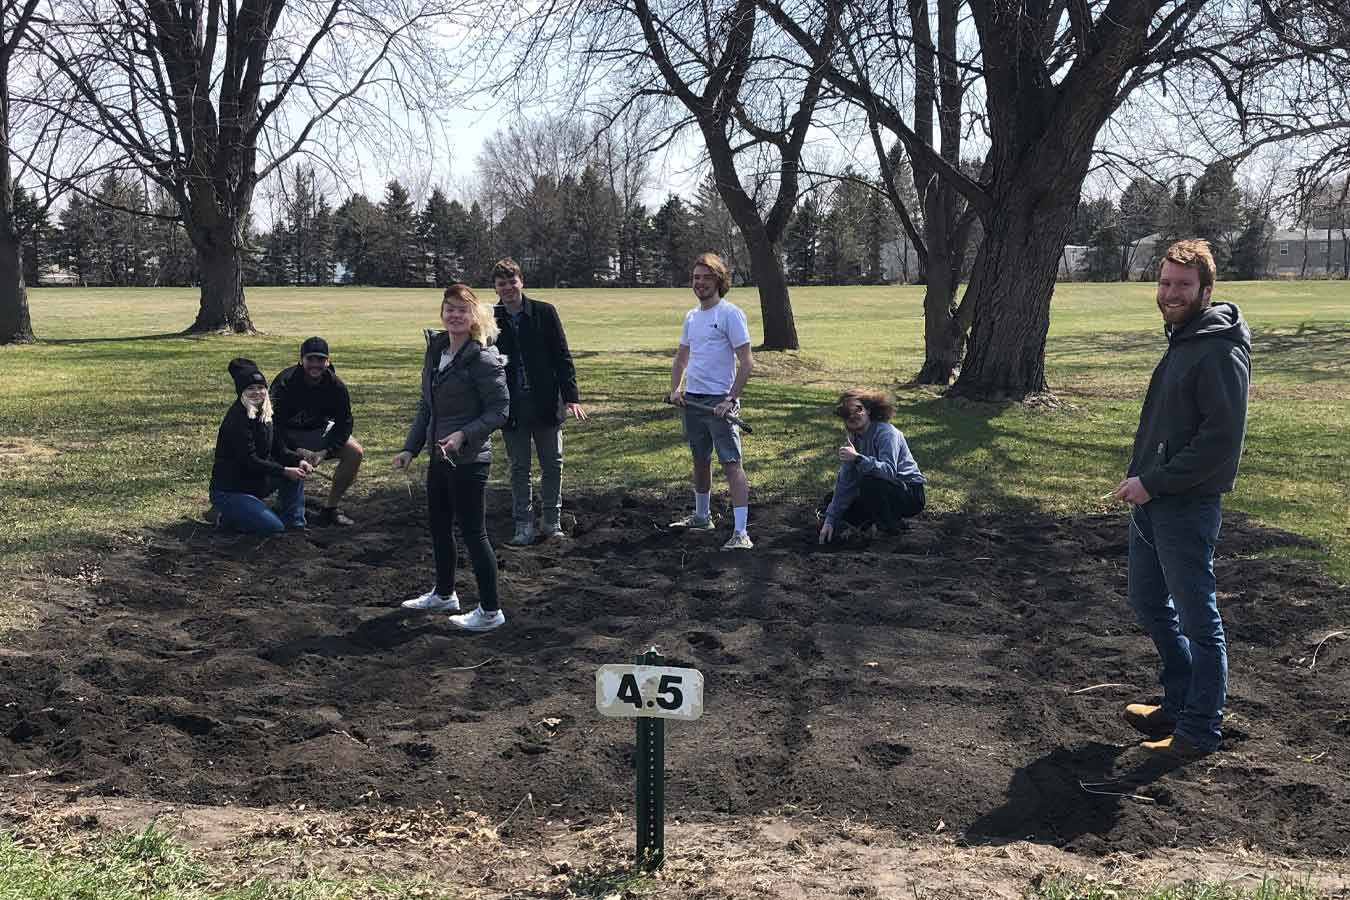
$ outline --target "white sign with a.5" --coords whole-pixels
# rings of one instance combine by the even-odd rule
[[[703,675],[695,669],[655,666],[614,664],[603,666],[596,671],[596,709],[603,715],[611,717],[654,717],[688,720],[698,719],[703,711]]]

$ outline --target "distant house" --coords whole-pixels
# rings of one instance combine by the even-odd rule
[[[1310,278],[1342,275],[1346,271],[1347,251],[1350,246],[1350,230],[1340,229],[1305,230],[1276,230],[1269,239],[1264,275],[1270,278]],[[1155,247],[1160,235],[1156,232],[1139,240],[1130,267],[1130,280],[1142,280],[1154,276]]]
[[[908,235],[902,229],[899,240],[884,242],[881,247],[881,261],[884,280],[889,283],[912,283],[918,279],[920,271],[920,264],[917,250],[910,241]]]
[[[47,265],[39,274],[38,284],[44,286],[75,286],[79,284],[79,279],[77,275],[67,269],[54,265]]]
[[[1346,273],[1347,253],[1350,248],[1350,231],[1343,229],[1279,230],[1272,237],[1267,258],[1267,274],[1282,278],[1321,277]]]
[[[1307,278],[1344,277],[1350,245],[1350,229],[1276,230],[1269,239],[1264,278]],[[909,283],[919,276],[918,253],[903,233],[899,240],[886,243],[882,248],[883,271],[887,282]],[[1133,281],[1155,279],[1159,234],[1155,232],[1141,238],[1125,249],[1123,256],[1128,258],[1129,279]],[[1089,247],[1077,245],[1066,245],[1059,259],[1058,280],[1080,280],[1083,276]]]

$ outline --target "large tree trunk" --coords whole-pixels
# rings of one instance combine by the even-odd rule
[[[949,386],[960,367],[965,343],[965,327],[956,316],[955,301],[957,282],[948,259],[932,255],[930,242],[930,254],[924,303],[924,320],[925,358],[923,366],[913,379],[914,384],[936,385]]]
[[[233,228],[227,226],[220,229],[204,230],[194,233],[193,240],[201,276],[199,313],[187,333],[214,333],[218,332],[255,333],[245,301],[242,274],[242,249]]]
[[[0,345],[9,344],[32,343],[35,339],[32,327],[22,266],[22,249],[8,211],[2,211],[0,215]]]
[[[782,228],[771,234],[754,201],[743,188],[735,167],[734,156],[724,134],[716,130],[704,129],[709,155],[716,178],[718,192],[746,242],[750,256],[751,273],[759,289],[764,340],[761,349],[771,351],[799,349],[799,345],[787,282],[777,244],[781,237]]]
[[[14,218],[14,186],[12,180],[8,125],[9,120],[8,67],[10,61],[7,53],[0,63],[0,345],[34,342],[23,270],[22,249]]]
[[[778,251],[761,229],[757,232],[744,232],[749,250],[751,270],[759,292],[764,339],[762,350],[797,350],[799,345],[787,282]]]
[[[950,395],[990,401],[1020,400],[1047,390],[1044,360],[1050,305],[1060,254],[1071,224],[1073,203],[1045,204],[1045,183],[1025,179],[1011,195],[1000,198],[990,215],[964,303],[973,305],[974,316],[967,354]],[[1076,192],[1060,196],[1077,197]]]

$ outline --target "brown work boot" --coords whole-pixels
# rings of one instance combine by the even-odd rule
[[[1156,740],[1164,738],[1172,734],[1177,722],[1166,716],[1161,706],[1138,703],[1131,703],[1125,707],[1123,715],[1125,722],[1139,732]]]
[[[1140,747],[1147,751],[1181,760],[1194,760],[1205,756],[1215,751],[1198,747],[1182,735],[1173,734],[1159,740],[1141,742]]]

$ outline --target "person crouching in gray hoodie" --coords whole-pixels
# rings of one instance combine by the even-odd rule
[[[834,492],[826,499],[827,507],[817,540],[822,544],[830,542],[839,532],[841,521],[860,529],[875,525],[889,533],[899,531],[904,519],[920,514],[926,505],[925,479],[911,453],[903,434],[890,423],[896,409],[884,393],[853,388],[842,394],[834,412],[845,422],[845,443],[838,448],[839,466]]]

